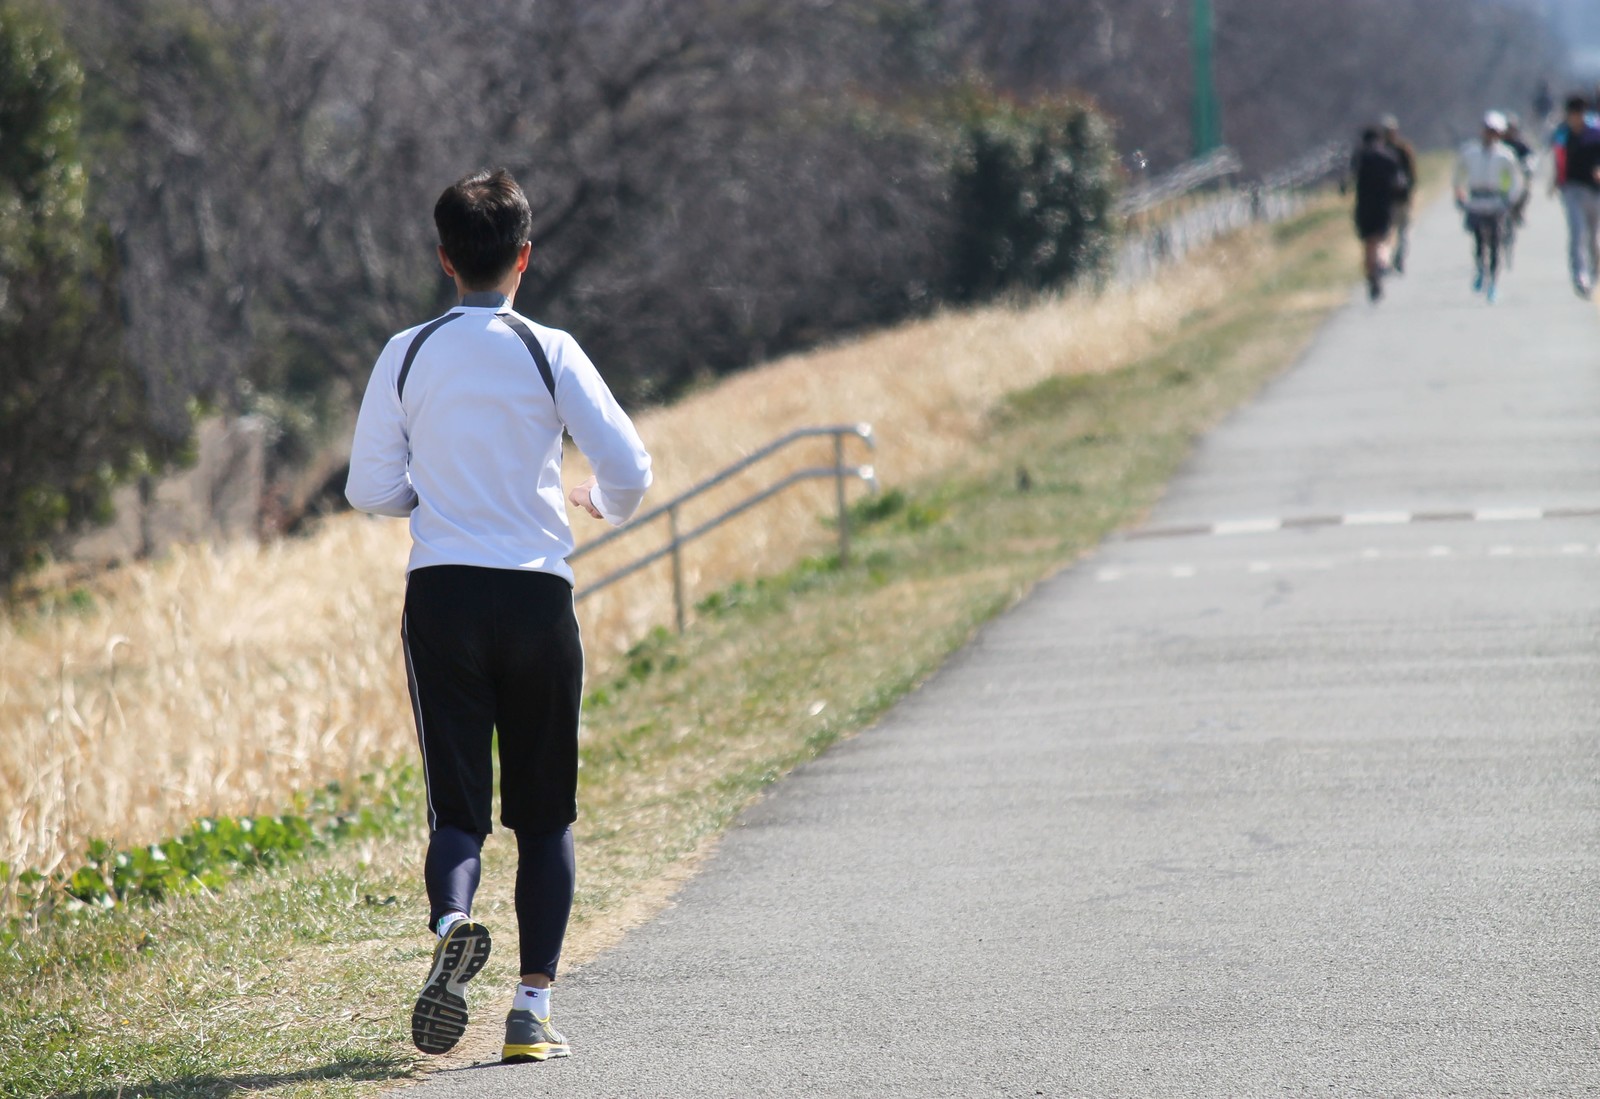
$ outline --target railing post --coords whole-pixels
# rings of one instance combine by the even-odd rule
[[[673,589],[677,632],[681,635],[685,632],[686,622],[678,512],[678,508],[674,506],[668,510],[672,557]]]
[[[834,443],[834,459],[839,541],[839,560],[841,568],[848,564],[849,552],[849,532],[844,479],[845,471],[843,434],[836,432],[833,437]]]

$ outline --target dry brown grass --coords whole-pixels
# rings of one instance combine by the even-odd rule
[[[0,861],[50,871],[80,853],[90,837],[141,843],[174,833],[200,814],[277,810],[297,791],[407,755],[413,740],[397,637],[407,539],[404,523],[347,515],[328,520],[314,536],[261,547],[192,547],[96,580],[89,608],[28,612],[0,621]],[[940,470],[975,440],[997,398],[1056,374],[1110,370],[1139,358],[1172,333],[1184,316],[1218,302],[1262,240],[1248,234],[1140,287],[931,319],[760,367],[637,419],[658,471],[652,502],[663,500],[797,425],[870,421],[879,440],[874,461],[885,484],[903,483]],[[692,599],[747,575],[775,572],[828,547],[831,535],[816,519],[830,512],[831,486],[799,488],[690,548],[684,565]],[[600,594],[582,607],[592,678],[604,677],[619,653],[653,625],[671,622],[672,598],[663,567]],[[583,564],[586,577],[660,542],[661,532],[643,531],[625,547],[605,549]],[[685,522],[704,518],[751,488],[750,480],[724,487]],[[821,441],[760,476],[760,484],[790,467],[830,457]],[[604,528],[583,519],[579,537],[593,537]]]
[[[1244,261],[1239,242],[1149,283],[1092,297],[1060,297],[1018,308],[1000,306],[937,317],[774,363],[728,378],[713,389],[639,417],[639,427],[655,458],[658,479],[650,499],[662,502],[797,425],[870,422],[877,436],[877,453],[868,457],[885,484],[902,484],[948,467],[953,453],[975,441],[988,411],[1000,396],[1056,374],[1110,370],[1135,360],[1171,334],[1181,317],[1215,302],[1227,289],[1219,273]],[[792,565],[799,556],[828,549],[831,537],[816,519],[832,512],[831,487],[825,481],[766,503],[753,519],[723,528],[685,551],[685,580],[692,601],[741,577],[769,573]],[[656,574],[595,596],[585,606],[590,646],[603,652],[638,636],[643,627],[672,620],[671,590],[664,564]],[[712,494],[685,516],[685,524],[709,517],[783,470],[831,461],[827,440],[818,440],[791,457]],[[664,532],[641,530],[626,551],[586,560],[586,574],[598,576],[643,548],[663,544]],[[590,524],[578,524],[580,539],[595,532]]]

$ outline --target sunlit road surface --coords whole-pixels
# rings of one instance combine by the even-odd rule
[[[1421,218],[1409,271],[1377,308],[1354,298],[1295,369],[1207,439],[1145,527],[1040,587],[873,729],[781,783],[747,814],[669,911],[560,983],[557,1013],[575,1056],[549,1065],[460,1069],[431,1078],[413,1096],[1594,1096],[1600,1085],[1600,314],[1568,287],[1558,207],[1540,197],[1494,306],[1471,293],[1466,236],[1446,205]]]

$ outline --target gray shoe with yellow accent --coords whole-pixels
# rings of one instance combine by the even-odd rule
[[[539,1061],[570,1055],[570,1049],[564,1037],[551,1026],[549,1018],[539,1019],[529,1010],[513,1010],[508,1013],[502,1057],[504,1063]]]
[[[413,1043],[424,1053],[441,1054],[453,1049],[465,1031],[469,1016],[464,995],[465,986],[482,968],[490,955],[491,941],[487,928],[469,919],[456,922],[436,946],[432,969],[414,1007],[412,1018]]]

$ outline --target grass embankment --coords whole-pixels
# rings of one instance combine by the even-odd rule
[[[1288,225],[1250,232],[1195,259],[1185,277],[1202,289],[1173,318],[1135,335],[1161,346],[1096,374],[1070,356],[1073,326],[1055,323],[1060,349],[1035,352],[1043,368],[1008,388],[1005,375],[983,382],[992,396],[960,411],[974,442],[948,449],[924,477],[893,478],[894,490],[857,506],[860,527],[849,566],[815,555],[765,580],[734,583],[703,599],[687,636],[652,635],[591,679],[583,757],[579,892],[566,961],[580,964],[656,908],[741,806],[789,767],[864,726],[1039,578],[1071,562],[1150,506],[1197,436],[1295,356],[1329,309],[1345,301],[1357,261],[1343,206],[1329,201]],[[222,892],[84,914],[70,927],[43,926],[0,959],[0,1095],[215,1097],[245,1090],[284,1096],[364,1096],[417,1070],[404,1022],[430,947],[421,927],[420,830],[400,830],[237,880]],[[1069,305],[1058,301],[970,318],[943,318],[911,333],[921,341],[942,330],[949,342],[928,352],[941,360],[991,352],[989,332],[1036,323]],[[496,1021],[514,974],[513,950],[501,949],[474,987],[475,1026],[455,1060],[497,1052]],[[479,914],[511,942],[512,840],[500,832],[489,841]]]

